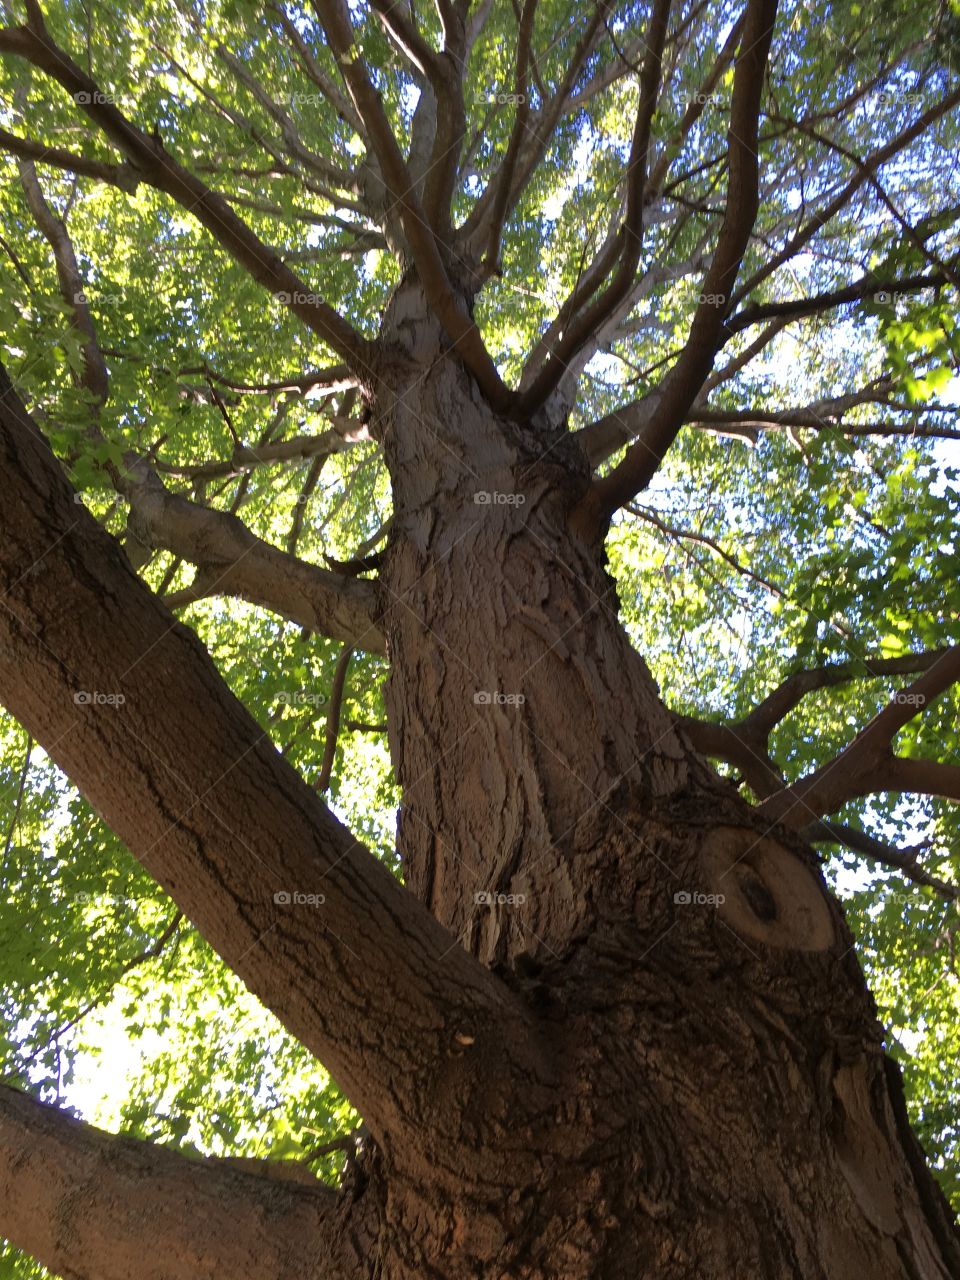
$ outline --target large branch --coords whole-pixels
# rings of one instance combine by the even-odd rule
[[[320,1280],[357,1280],[367,1273],[349,1227],[349,1209],[338,1210],[338,1194],[323,1185],[241,1171],[222,1160],[188,1158],[166,1148],[104,1132],[13,1089],[0,1086],[0,1233],[56,1274],[79,1280],[208,1280],[257,1275],[292,1280],[314,1275]]]
[[[803,827],[813,818],[836,812],[850,800],[881,791],[913,792],[960,799],[960,767],[922,759],[903,759],[892,754],[891,744],[897,733],[930,703],[960,678],[960,644],[941,652],[919,678],[897,693],[836,757],[805,777],[765,799],[761,808],[771,819],[796,827]]]
[[[859,679],[873,679],[928,671],[951,653],[950,649],[935,649],[889,658],[882,655],[865,655],[860,659],[797,670],[788,676],[748,713],[737,721],[719,722],[706,721],[693,717],[682,717],[680,722],[696,748],[705,754],[736,766],[760,801],[772,797],[787,788],[782,772],[770,755],[769,738],[774,729],[812,692],[849,683]],[[923,704],[901,695],[900,708],[912,708],[911,715]],[[877,782],[877,774],[872,774],[870,782]],[[879,786],[871,786],[871,790],[884,790]]]
[[[501,983],[464,952],[389,871],[360,845],[273,747],[265,733],[229,691],[194,633],[180,625],[132,571],[114,541],[77,502],[61,470],[3,372],[0,376],[0,459],[6,483],[0,517],[0,697],[228,964],[301,1043],[327,1065],[378,1138],[401,1161],[404,1139],[421,1130],[440,1076],[467,1108],[472,1091],[457,1074],[474,1071],[476,1057],[452,1059],[456,1036],[469,1037],[483,1056],[514,1037],[525,1045],[521,1016]]]
[[[942,659],[949,651],[943,648],[891,657],[869,654],[855,660],[799,670],[788,676],[740,722],[750,731],[767,735],[811,692],[821,689],[834,687],[860,679],[870,679],[924,672]]]
[[[54,41],[37,17],[29,25],[0,29],[0,51],[18,55],[60,83],[124,156],[142,181],[165,193],[195,217],[254,279],[271,292],[356,370],[368,370],[372,345],[354,330],[335,309],[320,299],[234,212],[228,202],[183,167],[171,156],[157,136],[148,136],[126,118],[100,88]]]
[[[696,310],[685,347],[661,387],[642,442],[633,444],[619,465],[592,485],[576,512],[573,521],[591,534],[599,533],[615,510],[641,490],[654,475],[712,367],[722,341],[724,316],[754,224],[759,204],[758,134],[762,92],[777,9],[777,0],[749,0],[741,44],[736,63],[729,127],[729,165],[726,210],[709,271],[705,277],[701,303]]]
[[[120,475],[119,488],[130,503],[130,523],[143,543],[163,548],[198,567],[203,594],[232,595],[269,610],[316,633],[334,638],[372,653],[385,653],[384,637],[376,619],[376,594],[371,582],[334,573],[285,552],[253,534],[236,515],[202,506],[165,488],[152,468],[141,462],[134,462]]]
[[[786,427],[798,427],[817,431],[830,430],[849,436],[864,436],[960,439],[960,430],[917,421],[917,414],[943,411],[943,407],[918,404],[909,408],[915,416],[910,422],[843,422],[843,413],[856,406],[873,403],[904,410],[903,404],[891,405],[887,397],[869,389],[791,409],[777,410],[766,407],[756,410],[713,409],[705,401],[708,392],[729,379],[775,337],[788,322],[852,299],[845,290],[815,299],[759,307],[739,313],[733,322],[736,331],[769,316],[776,317],[750,346],[723,369],[705,380],[684,420],[685,425],[741,436],[755,442],[757,432]],[[647,434],[656,430],[656,413],[663,390],[659,387],[639,400],[633,401],[578,429],[574,434],[585,453],[591,469],[596,469],[626,444],[636,441],[642,450],[654,447]],[[927,286],[937,283],[927,275],[897,282],[887,281],[890,291],[909,292],[911,283]]]
[[[435,235],[420,201],[380,98],[370,81],[356,45],[349,11],[344,0],[313,0],[328,42],[338,62],[343,79],[357,112],[363,121],[392,199],[398,207],[403,228],[426,297],[460,358],[472,374],[493,408],[503,410],[513,397],[501,380],[477,327],[453,291]]]
[[[187,477],[194,480],[223,478],[239,475],[262,466],[296,464],[311,459],[323,461],[362,442],[369,442],[371,437],[365,423],[359,419],[345,415],[337,415],[327,420],[332,424],[327,430],[319,434],[300,435],[253,446],[235,445],[230,458],[194,463],[156,463],[156,471],[163,474]]]

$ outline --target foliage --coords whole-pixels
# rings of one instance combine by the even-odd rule
[[[711,390],[709,410],[759,419],[760,428],[690,421],[653,485],[615,519],[608,546],[627,625],[675,711],[715,719],[740,718],[790,671],[880,652],[892,656],[959,642],[960,495],[955,288],[941,284],[901,295],[881,289],[789,324]],[[108,476],[132,454],[153,459],[171,489],[241,518],[250,531],[312,563],[348,559],[378,534],[390,514],[389,484],[377,445],[363,441],[314,465],[308,457],[205,477],[196,467],[232,458],[235,446],[319,434],[352,405],[341,393],[296,389],[291,381],[336,359],[278,298],[269,296],[188,214],[144,183],[131,192],[39,164],[44,195],[68,224],[111,382],[94,437],[79,332],[11,159],[0,188],[0,331],[6,360],[85,501],[130,550],[137,540]],[[21,729],[3,718],[0,769],[3,1076],[100,1123],[194,1151],[299,1159],[356,1123],[333,1082],[251,997]],[[46,13],[50,30],[133,120],[230,200],[252,228],[360,331],[370,337],[402,268],[353,186],[368,159],[364,136],[321,93],[274,8],[236,0],[101,5],[69,0]],[[793,0],[780,9],[762,133],[763,201],[740,277],[748,305],[818,296],[871,272],[878,281],[916,276],[957,258],[956,118],[945,114],[882,170],[884,197],[868,182],[779,270],[764,275],[764,263],[852,174],[851,160],[881,148],[951,89],[958,14],[932,5],[861,3]],[[654,144],[673,164],[645,235],[643,295],[586,366],[570,421],[576,429],[653,388],[685,339],[717,225],[732,72],[725,72],[690,131],[677,132],[739,11],[728,3],[690,8],[690,31],[669,49]],[[960,997],[956,903],[832,845],[824,848],[826,874],[845,901],[892,1050],[904,1065],[912,1117],[949,1195],[960,1208]],[[621,210],[619,185],[638,99],[632,71],[567,112],[504,229],[503,266],[478,297],[475,315],[503,379],[511,384]],[[235,693],[309,782],[319,777],[338,644],[246,604],[212,595],[183,610]],[[356,653],[349,669],[330,798],[339,815],[392,866],[395,794],[383,721],[384,660]],[[514,7],[496,2],[468,62],[467,157],[453,202],[457,221],[466,218],[503,156],[513,123]],[[832,757],[890,697],[893,682],[863,678],[805,697],[776,730],[772,752],[790,781]],[[881,794],[848,805],[841,818],[898,846],[926,842],[925,866],[946,881],[960,882],[960,832],[949,802]],[[101,159],[112,155],[65,92],[15,58],[2,59],[3,127]],[[409,141],[421,88],[365,4],[350,7],[391,126]],[[563,0],[543,0],[532,106],[560,81],[591,11]],[[960,699],[954,689],[904,729],[899,752],[960,763]],[[614,5],[610,31],[576,82],[581,91],[604,74],[645,28],[646,5]],[[194,568],[161,550],[148,550],[141,573],[160,592],[189,588]],[[282,9],[331,82],[337,73],[312,11]],[[778,425],[769,415],[812,406],[814,425]],[[826,402],[870,386],[878,392],[838,414]],[[730,340],[717,367],[747,351],[756,327]],[[3,1275],[42,1275],[32,1262],[0,1256]],[[335,1178],[342,1154],[312,1162],[322,1177]],[[439,35],[433,8],[418,7],[427,40]],[[284,390],[245,392],[240,385],[287,384]]]

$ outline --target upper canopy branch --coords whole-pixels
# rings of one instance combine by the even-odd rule
[[[532,385],[561,338],[575,324],[576,333],[566,360],[569,367],[561,381],[577,376],[586,362],[583,353],[591,355],[605,345],[612,318],[619,321],[635,306],[643,281],[657,276],[668,279],[686,270],[700,270],[709,238],[704,236],[703,243],[686,262],[667,265],[662,261],[647,270],[610,310],[605,322],[590,327],[575,319],[597,293],[616,266],[623,228],[619,225],[610,231],[593,259],[580,274],[576,284],[530,353],[520,383],[522,392]],[[734,56],[741,37],[743,22],[742,18],[733,28],[703,81],[697,94],[693,95],[672,135],[662,142],[660,156],[652,167],[642,193],[642,226],[650,220],[667,175],[674,148],[689,134],[704,112],[705,106]],[[668,255],[692,213],[685,209],[676,220],[666,250]],[[612,337],[622,336],[618,328]]]
[[[938,431],[913,424],[901,430],[895,424],[866,426],[841,422],[842,413],[860,403],[889,404],[889,399],[866,391],[789,410],[749,410],[713,409],[704,403],[705,393],[737,372],[788,323],[876,295],[908,295],[949,284],[949,276],[939,271],[898,278],[867,276],[849,286],[809,297],[747,307],[723,323],[723,344],[740,331],[765,321],[768,326],[756,341],[719,376],[705,378],[686,412],[682,423],[708,427],[735,424],[759,428],[782,425],[819,429],[830,426],[850,434],[907,434],[956,436],[950,428]],[[653,468],[646,482],[655,474],[654,458],[663,411],[662,403],[672,372],[664,383],[640,399],[619,407],[576,432],[593,469],[599,466],[624,445],[632,441]],[[931,411],[932,406],[917,405],[913,413]]]
[[[467,366],[493,407],[503,410],[513,397],[504,385],[484,344],[478,328],[453,291],[434,230],[421,203],[379,96],[370,81],[356,45],[348,8],[343,0],[315,0],[315,7],[357,113],[363,121],[389,191],[400,212],[401,222],[426,296],[463,363]]]
[[[457,179],[460,151],[466,128],[466,114],[463,93],[463,58],[466,32],[463,21],[452,8],[447,10],[444,21],[444,51],[438,54],[416,28],[412,9],[408,12],[395,0],[372,0],[372,6],[405,54],[428,80],[434,95],[433,109],[434,142],[423,185],[423,213],[441,240],[448,240],[451,234],[451,203]]]
[[[726,208],[713,257],[683,351],[660,387],[642,442],[635,443],[618,466],[593,484],[575,514],[575,522],[593,532],[601,530],[615,511],[648,483],[679,430],[722,345],[723,326],[733,288],[753,228],[759,205],[758,138],[762,91],[777,10],[776,0],[749,0],[736,65],[730,115],[728,177]]]
[[[516,204],[543,158],[553,134],[569,103],[571,92],[604,30],[604,19],[611,9],[610,0],[599,0],[591,14],[585,31],[578,41],[556,92],[535,111],[525,117],[525,139],[516,162],[511,162],[511,180],[502,217],[506,217]],[[502,181],[503,170],[508,160],[506,155],[500,166],[488,182],[483,192],[459,230],[459,239],[478,260],[482,258]]]
[[[332,307],[321,299],[234,212],[227,201],[173,159],[157,136],[148,136],[122,114],[110,97],[53,40],[37,13],[27,26],[0,29],[0,52],[12,53],[32,64],[62,85],[99,129],[108,137],[135,170],[140,179],[171,197],[201,222],[227,252],[357,371],[368,370],[372,346]]]
[[[817,233],[848,205],[852,196],[882,168],[923,135],[934,124],[960,103],[960,88],[956,88],[936,102],[910,125],[856,164],[856,172],[835,193],[803,223],[782,249],[767,259],[755,272],[742,282],[731,299],[731,308],[735,308],[766,279],[801,252]]]
[[[557,343],[538,375],[518,399],[513,411],[520,417],[529,416],[543,403],[562,378],[569,361],[587,335],[600,328],[630,291],[634,283],[642,247],[644,192],[648,168],[652,123],[660,92],[663,54],[672,0],[655,0],[647,36],[646,49],[640,76],[640,95],[626,176],[626,205],[623,224],[609,247],[610,263],[601,267],[595,288],[601,286],[611,266],[616,265],[608,286],[583,309]]]

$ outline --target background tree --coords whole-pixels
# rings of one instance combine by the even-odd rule
[[[0,693],[6,706],[3,826],[6,1085],[0,1091],[0,1233],[55,1273],[74,1276],[560,1277],[958,1275],[960,1250],[949,1209],[911,1132],[897,1058],[905,1059],[910,1113],[946,1191],[956,1197],[958,738],[956,299],[956,12],[938,5],[498,2],[140,5],[25,2],[3,19],[3,313]],[[122,1037],[141,1046],[98,1131],[64,1111],[92,1060],[108,1072]],[[857,961],[851,924],[882,1003],[882,1028]],[[37,1270],[11,1250],[11,1275]]]

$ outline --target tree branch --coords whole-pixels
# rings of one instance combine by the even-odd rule
[[[466,115],[462,89],[462,73],[465,33],[464,21],[450,8],[442,18],[444,33],[444,52],[439,54],[428,44],[397,0],[371,0],[372,7],[403,52],[427,79],[433,92],[434,141],[423,185],[423,212],[429,224],[443,243],[451,236],[451,204],[457,177],[461,147],[466,128]]]
[[[199,567],[204,593],[239,597],[322,635],[326,635],[369,652],[382,654],[385,650],[383,635],[375,619],[376,603],[373,583],[333,573],[285,552],[253,534],[236,515],[202,506],[166,489],[149,466],[133,460],[120,479],[120,490],[130,503],[130,521],[140,539],[148,545],[161,547]]]
[[[440,1073],[449,1073],[455,1035],[465,1034],[499,1055],[510,1036],[527,1046],[526,1018],[502,984],[464,952],[418,902],[348,832],[280,755],[226,686],[194,634],[178,624],[131,570],[110,536],[79,506],[48,447],[3,373],[0,377],[0,456],[6,481],[0,523],[0,696],[228,964],[304,1046],[326,1064],[376,1136],[402,1162],[404,1139],[421,1130]],[[458,1085],[454,1093],[468,1109],[473,1090]]]
[[[228,202],[183,167],[167,152],[159,138],[149,137],[127,119],[97,85],[53,40],[44,26],[32,22],[27,26],[0,29],[0,52],[17,54],[61,84],[91,120],[102,130],[135,169],[141,180],[170,196],[197,219],[248,273],[282,302],[357,371],[367,371],[373,346],[353,329],[336,310],[320,299],[233,211]]]
[[[726,209],[714,254],[684,349],[661,386],[642,440],[631,446],[623,460],[606,476],[594,482],[574,514],[573,523],[594,536],[606,525],[615,510],[643,488],[654,475],[710,370],[722,341],[723,325],[730,297],[756,217],[759,201],[758,133],[762,91],[777,9],[777,0],[749,0],[735,72],[729,131],[729,171]]]
[[[741,285],[731,298],[731,307],[736,307],[761,283],[804,248],[816,233],[846,206],[851,196],[882,167],[918,138],[933,124],[960,103],[960,87],[946,95],[906,129],[858,163],[857,172],[826,205],[805,223],[779,252],[770,259]]]
[[[870,679],[929,671],[953,651],[944,648],[890,658],[879,655],[867,655],[857,660],[798,670],[787,677],[749,713],[736,722],[712,722],[684,716],[680,722],[696,748],[705,754],[725,761],[740,769],[744,778],[759,799],[765,800],[785,790],[786,784],[781,771],[769,753],[769,735],[808,694],[819,689],[835,687],[858,679]],[[901,695],[904,707],[920,707],[911,696]],[[897,789],[876,786],[870,790]]]
[[[593,291],[601,286],[615,263],[616,268],[606,289],[580,312],[554,348],[540,372],[518,399],[514,407],[517,418],[528,418],[543,404],[562,378],[572,356],[591,333],[600,328],[631,290],[639,262],[642,245],[644,192],[648,167],[652,123],[660,92],[663,53],[672,0],[655,0],[647,35],[646,50],[640,76],[640,97],[626,175],[627,197],[623,223],[596,275]]]
[[[374,599],[372,585],[337,575],[286,554],[251,533],[235,515],[205,507],[168,492],[151,464],[130,454],[125,457],[123,469],[111,463],[105,468],[115,488],[130,502],[129,522],[141,544],[162,547],[197,566],[203,579],[220,594],[235,595],[272,610],[319,633],[333,635],[373,652],[383,653],[385,644],[379,626],[374,623]],[[82,339],[83,370],[80,381],[90,391],[93,403],[90,434],[102,440],[96,418],[109,392],[109,377],[92,318],[82,291],[82,279],[67,228],[46,203],[32,161],[20,160],[20,173],[27,201],[41,231],[53,249],[61,293]],[[260,448],[271,452],[270,461],[278,461],[309,448],[302,442],[284,442],[286,447],[265,445]],[[257,449],[245,449],[238,444],[233,460],[247,468],[264,460]],[[345,442],[335,431],[336,443],[317,437],[328,455]],[[210,390],[224,411],[211,379]]]
[[[514,208],[540,162],[567,104],[572,88],[595,47],[610,5],[609,0],[598,0],[584,34],[578,41],[558,89],[551,99],[529,118],[526,145],[521,153],[507,201],[507,214]],[[466,247],[466,252],[480,260],[487,238],[487,227],[499,186],[498,174],[494,174],[459,230],[459,239]]]
[[[730,336],[748,327],[772,319],[792,320],[802,318],[877,295],[911,294],[932,288],[941,288],[951,283],[951,272],[936,272],[917,274],[898,280],[869,273],[841,289],[830,291],[807,298],[789,299],[774,303],[754,304],[737,313],[725,322],[726,334]]]
[[[241,1172],[224,1161],[187,1158],[167,1148],[104,1132],[13,1089],[0,1085],[0,1233],[55,1273],[81,1280],[195,1280],[261,1274],[292,1280],[314,1273],[319,1257],[323,1280],[359,1280],[363,1259],[354,1252],[345,1204],[338,1212],[338,1195],[318,1181],[309,1184]]]
[[[796,671],[784,680],[739,723],[747,730],[768,735],[809,693],[820,689],[833,687],[859,679],[871,679],[926,671],[950,652],[946,647],[889,658],[882,655],[867,655],[854,661],[832,664]]]
[[[899,850],[849,825],[818,820],[803,829],[800,834],[809,843],[827,842],[840,844],[858,854],[902,873],[907,879],[930,888],[943,897],[953,901],[960,900],[960,887],[944,881],[926,871],[919,863],[918,856],[922,849],[911,849]]]
[[[538,0],[525,0],[518,26],[518,37],[514,85],[514,95],[517,103],[516,114],[505,157],[496,179],[495,193],[486,247],[480,273],[485,276],[496,273],[500,268],[500,246],[514,176],[527,129],[530,110],[527,82],[533,32]]]
[[[891,743],[896,734],[928,704],[960,678],[960,644],[941,652],[919,678],[897,694],[856,736],[850,744],[833,759],[802,779],[767,798],[761,808],[771,819],[795,827],[803,826],[813,817],[835,812],[849,800],[878,791],[909,791],[960,798],[960,768],[925,760],[907,760],[891,755]]]
[[[61,169],[111,185],[130,193],[135,191],[141,179],[135,167],[129,164],[117,164],[85,157],[55,146],[13,134],[4,129],[0,129],[0,150],[22,159],[35,161],[54,168]]]
[[[364,124],[382,170],[387,188],[400,211],[401,222],[427,299],[462,361],[470,371],[490,403],[497,410],[504,410],[512,400],[512,395],[502,382],[476,325],[454,294],[434,233],[422,207],[379,96],[370,82],[356,46],[348,9],[343,0],[314,0],[315,7],[354,105]]]
[[[575,286],[529,355],[520,382],[521,391],[526,390],[533,382],[571,320],[596,292],[613,268],[619,241],[612,228],[593,260],[580,275]],[[742,18],[733,27],[696,96],[690,102],[672,137],[664,140],[661,155],[646,181],[643,196],[644,222],[648,217],[662,188],[676,144],[688,134],[702,114],[713,90],[734,57],[744,24]],[[591,330],[585,327],[577,348],[577,358],[567,357],[568,368],[561,381],[579,372],[585,350],[598,351],[604,326],[603,322]],[[608,316],[606,324],[635,305],[638,290],[630,288]],[[657,277],[675,278],[673,265],[665,267],[662,260],[644,274],[643,280]],[[701,270],[703,253],[699,248],[686,260],[689,270]],[[667,249],[672,248],[690,214],[688,210],[677,222]]]
[[[342,703],[348,669],[353,653],[352,648],[344,647],[338,659],[333,676],[325,733],[325,745],[321,768],[316,784],[317,792],[324,793],[328,790],[333,768],[340,725]]]

